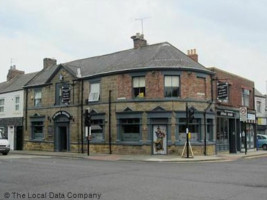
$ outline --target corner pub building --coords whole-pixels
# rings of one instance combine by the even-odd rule
[[[210,155],[215,154],[215,115],[212,97],[212,77],[214,73],[198,63],[198,56],[195,50],[188,50],[188,56],[167,42],[149,45],[142,34],[132,36],[134,48],[101,56],[87,58],[57,65],[56,60],[45,58],[44,67],[25,87],[26,98],[25,103],[24,150],[86,152],[86,133],[84,125],[84,115],[86,108],[90,111],[92,118],[90,152],[107,153],[126,154],[181,154],[186,140],[186,103],[196,109],[193,121],[188,125],[191,133],[191,144],[195,155],[204,153]]]

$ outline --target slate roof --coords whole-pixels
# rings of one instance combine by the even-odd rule
[[[10,80],[5,82],[0,83],[0,94],[2,93],[15,92],[13,91],[23,90],[24,85],[28,83],[37,73],[36,71],[35,73],[21,74],[16,76]]]
[[[264,97],[265,99],[265,96],[260,92],[256,89],[255,90],[255,96]]]
[[[46,84],[48,81],[53,75],[57,70],[59,67],[58,65],[54,65],[49,67],[48,67],[44,69],[37,73],[35,77],[26,85],[27,87],[30,86],[36,86]]]
[[[100,75],[104,74],[120,72],[132,70],[153,69],[185,69],[196,70],[204,72],[211,74],[213,73],[202,65],[188,57],[188,56],[167,42],[152,45],[148,45],[144,47],[136,49],[131,49],[110,54],[78,60],[62,64],[64,67],[69,69],[73,74],[77,74],[77,69],[80,68],[82,77],[90,77],[96,75]]]
[[[25,87],[32,87],[45,84],[48,84],[51,79],[61,67],[62,67],[72,74],[75,78],[86,78],[100,75],[104,75],[114,73],[118,73],[126,71],[135,71],[147,69],[173,69],[196,70],[210,74],[214,74],[202,65],[188,57],[188,56],[167,42],[156,44],[148,45],[141,48],[125,50],[105,55],[81,59],[61,64],[48,67],[39,72]],[[81,73],[81,77],[77,77],[77,70],[80,69]]]

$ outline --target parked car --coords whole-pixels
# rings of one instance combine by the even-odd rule
[[[7,139],[5,138],[3,133],[1,131],[0,133],[0,153],[4,154],[2,155],[7,155],[9,153],[10,149],[10,145]]]
[[[262,150],[267,150],[267,135],[257,134],[257,141],[258,147],[264,149]]]

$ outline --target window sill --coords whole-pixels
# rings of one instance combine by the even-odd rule
[[[143,142],[141,141],[117,141],[116,144],[122,145],[126,145],[139,146],[143,145]]]
[[[44,142],[44,139],[30,139],[29,142],[36,142],[36,143],[40,142]]]

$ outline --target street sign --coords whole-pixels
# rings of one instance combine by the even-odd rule
[[[240,107],[240,121],[245,122],[247,121],[247,107]]]

